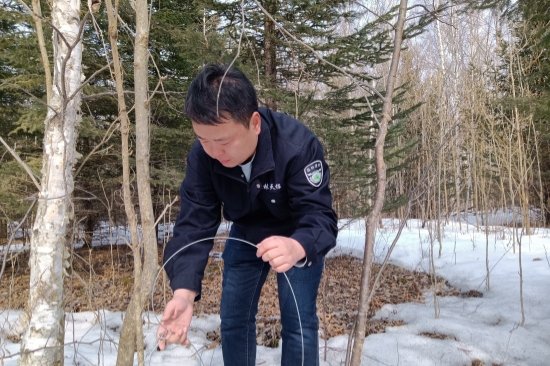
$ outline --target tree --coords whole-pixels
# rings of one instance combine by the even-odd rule
[[[540,149],[537,154],[540,160],[540,178],[542,185],[543,199],[541,203],[546,223],[550,222],[550,131],[549,127],[550,103],[550,34],[548,30],[550,25],[550,1],[521,0],[512,4],[505,12],[510,22],[513,38],[510,43],[503,42],[504,47],[502,55],[503,76],[508,76],[512,79],[504,78],[502,88],[505,93],[500,99],[501,103],[511,116],[514,107],[524,117],[530,116],[537,134],[537,138]],[[538,202],[537,191],[530,187],[531,195]],[[537,186],[536,180],[531,186]]]
[[[31,269],[29,306],[30,320],[21,345],[21,365],[54,365],[63,363],[64,336],[63,273],[67,257],[66,241],[68,225],[72,215],[73,170],[75,162],[76,127],[79,121],[82,46],[81,37],[83,25],[89,13],[80,22],[80,3],[63,0],[54,0],[52,4],[52,27],[55,31],[53,36],[54,46],[54,69],[52,95],[48,108],[45,124],[42,176],[37,213],[31,241],[30,265]]]
[[[142,324],[141,312],[153,288],[153,283],[158,267],[157,240],[155,230],[155,220],[151,198],[149,160],[150,156],[149,111],[148,68],[149,54],[148,50],[150,29],[148,4],[146,0],[137,0],[135,5],[136,15],[136,33],[134,63],[134,70],[136,134],[136,171],[142,232],[143,237],[140,241],[137,235],[137,221],[132,200],[129,192],[128,152],[124,140],[123,145],[126,149],[124,153],[124,201],[130,224],[132,228],[132,241],[131,246],[134,256],[134,286],[132,296],[122,326],[117,365],[132,365],[134,350],[137,346],[139,363],[144,364]],[[111,46],[116,50],[116,22],[110,20],[113,25],[110,29]],[[123,138],[127,140],[127,119],[124,103],[118,107],[124,115]],[[116,8],[110,7],[109,19],[116,19]],[[120,97],[121,92],[119,80],[118,85],[119,102],[123,102]],[[121,71],[117,68],[117,78],[121,78]],[[119,57],[115,52],[114,57]]]
[[[32,18],[21,4],[10,2],[3,4],[3,10],[0,14],[0,46],[2,50],[0,57],[0,111],[2,117],[0,124],[0,133],[7,145],[14,149],[35,175],[40,171],[42,151],[40,141],[44,135],[35,131],[25,135],[20,127],[30,124],[43,124],[46,114],[46,93],[45,72],[37,46],[39,42],[37,33],[33,28]],[[18,162],[10,159],[10,155],[6,150],[1,154],[0,173],[0,203],[2,211],[0,222],[4,226],[7,221],[19,221],[23,216],[28,206],[27,202],[37,190],[29,176]]]
[[[392,53],[391,38],[388,33],[388,25],[395,13],[395,9],[373,19],[367,18],[363,10],[344,1],[328,1],[320,0],[291,2],[269,1],[244,2],[241,17],[240,2],[218,4],[216,8],[224,22],[222,30],[230,34],[233,40],[232,47],[241,50],[235,62],[256,83],[261,104],[293,116],[303,122],[319,136],[325,148],[326,157],[330,161],[335,207],[340,216],[359,217],[366,214],[371,208],[373,178],[372,155],[378,126],[375,122],[374,113],[380,113],[382,103],[378,96],[370,96],[366,99],[361,84],[372,84],[374,88],[383,91],[377,84],[382,75],[378,75],[377,68],[382,69]],[[393,158],[389,172],[399,171],[409,159],[401,158],[415,143],[397,147],[397,140],[409,111],[402,109],[390,126],[388,142],[392,147]],[[391,210],[402,203],[398,198],[386,207]],[[419,27],[411,27],[406,34],[411,37]],[[254,11],[259,7],[264,8],[264,14]],[[396,105],[401,100],[397,96]]]
[[[375,233],[380,214],[383,206],[386,186],[386,166],[384,160],[384,143],[392,113],[392,101],[400,58],[403,38],[403,34],[407,10],[407,0],[400,0],[399,11],[397,21],[395,26],[394,47],[390,68],[386,84],[386,88],[375,149],[376,187],[376,193],[373,208],[367,217],[366,222],[366,231],[365,246],[358,311],[353,338],[353,347],[350,365],[359,366],[361,363],[369,304],[368,300],[370,289],[370,279],[374,257],[374,245]]]

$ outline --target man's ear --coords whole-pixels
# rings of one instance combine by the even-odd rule
[[[252,129],[256,135],[259,135],[261,131],[261,117],[260,115],[257,111],[253,113],[250,120],[250,125]]]

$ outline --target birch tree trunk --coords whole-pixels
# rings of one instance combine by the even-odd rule
[[[407,6],[408,0],[400,0],[399,10],[397,22],[395,27],[394,48],[386,86],[386,91],[385,98],[382,109],[382,115],[379,122],[379,128],[374,151],[375,156],[376,180],[376,190],[374,203],[371,211],[366,220],[366,232],[364,258],[356,326],[354,330],[351,363],[352,366],[360,366],[362,357],[366,329],[366,325],[369,306],[368,298],[370,290],[370,280],[374,256],[374,246],[376,225],[380,217],[385,197],[386,179],[386,167],[383,156],[385,139],[387,132],[388,124],[391,119],[392,101],[401,51],[403,38],[403,31],[406,18]]]
[[[52,5],[52,24],[55,28],[53,38],[54,72],[52,94],[45,122],[44,143],[41,189],[39,193],[38,207],[32,235],[29,266],[31,270],[28,308],[30,320],[22,339],[20,365],[28,366],[45,365],[63,365],[64,331],[63,284],[64,263],[68,257],[66,242],[68,224],[73,215],[71,196],[74,188],[73,170],[76,159],[75,149],[76,135],[76,127],[79,121],[82,45],[80,40],[81,26],[79,13],[81,2],[76,0],[53,0]]]

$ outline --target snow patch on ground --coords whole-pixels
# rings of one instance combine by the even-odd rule
[[[479,360],[488,365],[495,364],[526,366],[548,365],[550,356],[550,263],[547,254],[550,249],[550,231],[546,229],[534,229],[531,236],[516,236],[510,227],[490,226],[488,231],[480,230],[474,225],[452,221],[442,226],[439,236],[436,223],[409,220],[390,258],[390,263],[414,270],[429,271],[432,251],[436,273],[448,280],[450,284],[464,291],[475,290],[484,293],[482,298],[437,297],[438,315],[435,315],[433,294],[427,293],[423,304],[411,303],[396,305],[387,305],[377,312],[376,318],[389,318],[406,322],[404,326],[387,328],[387,332],[366,337],[362,364],[420,366],[436,365],[455,366],[471,365],[473,360]],[[65,365],[115,365],[116,351],[123,313],[100,311],[66,315]],[[219,315],[214,315],[193,318],[191,336],[193,347],[170,346],[167,351],[157,353],[155,336],[158,320],[154,314],[143,314],[146,351],[145,365],[223,365],[221,347],[207,340],[206,333],[216,329],[220,323]],[[329,255],[350,254],[363,258],[365,232],[364,221],[341,220],[337,247]],[[18,317],[18,311],[1,311],[0,316],[0,357],[7,366],[17,366],[19,345],[5,339],[6,332]],[[340,366],[345,358],[348,336],[339,336],[320,343],[320,366]],[[397,233],[398,221],[387,219],[376,233],[375,256],[377,262],[382,262]],[[257,364],[270,366],[280,364],[280,345],[278,349],[258,347]],[[519,246],[521,238],[525,324],[521,325],[522,320],[520,299]],[[490,272],[490,290],[486,289],[487,261]]]

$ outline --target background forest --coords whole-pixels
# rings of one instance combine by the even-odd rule
[[[548,4],[544,1],[520,1],[509,5],[502,1],[486,10],[466,9],[461,5],[439,5],[439,11],[430,16],[429,5],[413,4],[404,43],[385,155],[389,174],[385,211],[400,214],[411,190],[419,185],[424,194],[413,201],[412,216],[426,219],[445,216],[472,209],[478,212],[514,206],[527,218],[527,210],[534,207],[546,213],[550,193],[548,63]],[[150,133],[151,137],[151,183],[154,206],[157,216],[176,194],[185,172],[185,157],[194,139],[189,123],[181,112],[187,86],[205,63],[232,61],[247,73],[258,89],[261,104],[298,118],[318,134],[323,143],[332,169],[332,185],[338,217],[362,217],[370,210],[373,193],[373,147],[377,126],[372,114],[380,111],[381,98],[371,97],[372,111],[355,83],[332,66],[318,61],[311,51],[284,34],[251,3],[244,3],[244,25],[239,2],[206,2],[177,0],[151,4],[149,87],[151,91]],[[355,78],[383,92],[392,47],[389,20],[396,14],[390,1],[355,3],[344,1],[267,2],[263,4],[287,30]],[[122,171],[118,108],[111,72],[107,69],[97,74],[83,89],[77,145],[78,159],[75,180],[75,221],[83,227],[89,245],[91,232],[104,220],[123,225],[126,220],[121,197]],[[2,0],[1,21],[0,135],[39,177],[46,103],[45,75],[33,20],[19,2]],[[36,192],[28,175],[2,145],[0,173],[1,238],[8,239],[8,223],[20,222]],[[104,66],[110,58],[105,11],[99,11],[83,30],[83,74],[88,77]],[[129,107],[133,102],[133,51],[135,15],[130,2],[122,2],[119,7],[121,27],[118,31],[119,52],[125,78],[124,95]],[[46,1],[41,6],[45,19],[49,18],[50,7]],[[45,40],[50,39],[53,31],[44,23]],[[51,56],[51,43],[46,43],[46,53]]]
[[[260,104],[296,117],[314,131],[323,143],[331,171],[335,210],[340,218],[359,219],[371,214],[376,196],[375,146],[379,132],[397,31],[398,1],[381,0],[261,0],[257,1],[173,0],[145,2],[145,13],[139,11],[142,1],[126,0],[105,3],[94,1],[80,3],[81,60],[82,73],[79,104],[75,113],[74,165],[68,167],[74,178],[64,243],[69,253],[77,245],[92,247],[93,233],[104,227],[127,226],[133,234],[132,248],[134,259],[156,254],[139,245],[136,227],[155,226],[156,244],[166,243],[168,231],[160,231],[174,219],[180,206],[174,202],[186,170],[185,158],[194,140],[191,124],[182,113],[187,86],[206,63],[233,63],[247,74],[257,88]],[[384,145],[384,159],[387,171],[383,216],[436,222],[436,235],[441,236],[441,226],[451,218],[461,223],[471,211],[480,227],[498,211],[501,225],[511,225],[527,235],[534,226],[546,226],[550,219],[550,0],[488,1],[417,1],[403,2],[408,7],[391,108]],[[37,187],[46,174],[42,158],[49,140],[45,127],[56,90],[55,73],[64,76],[66,63],[57,63],[54,56],[60,52],[55,17],[56,1],[0,0],[0,244],[26,243],[36,219],[39,215]],[[144,13],[149,24],[145,51],[145,88],[137,88],[141,75],[136,70],[138,49],[142,43],[140,18]],[[140,196],[139,162],[146,156],[152,213],[148,217]],[[140,93],[147,98],[146,127],[140,127]],[[140,150],[140,135],[150,138],[150,150]],[[135,305],[140,312],[146,302],[144,293]],[[135,279],[147,272],[146,266],[138,265]],[[0,275],[2,279],[9,256],[4,255]],[[15,228],[23,229],[23,237],[15,238]]]

